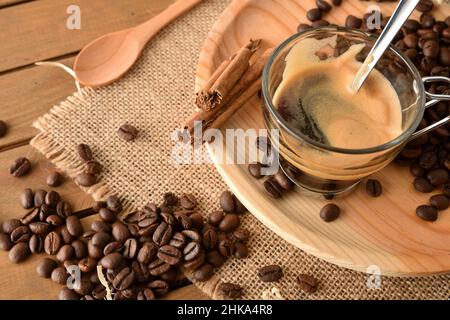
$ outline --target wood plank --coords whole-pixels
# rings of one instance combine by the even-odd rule
[[[26,144],[38,131],[32,127],[32,122],[37,118],[45,113],[54,105],[65,99],[69,95],[76,91],[75,83],[72,77],[61,69],[52,67],[40,66],[34,66],[0,76],[0,100],[2,103],[0,110],[0,118],[7,123],[9,128],[6,136],[0,139],[0,151],[13,147],[18,144]],[[69,66],[73,65],[74,57],[57,61]]]
[[[50,162],[44,159],[42,155],[29,146],[23,146],[0,153],[0,186],[6,187],[0,193],[0,223],[8,219],[20,217],[27,211],[21,208],[19,201],[20,194],[24,188],[42,189],[51,190],[45,183],[46,174],[54,169]],[[34,255],[22,263],[15,265],[10,262],[7,252],[0,251],[0,289],[0,299],[56,299],[61,286],[56,284],[49,280],[38,277],[35,270],[39,262],[46,254]],[[71,204],[76,211],[92,206],[93,201],[90,196],[80,190],[71,180],[67,179],[59,188],[52,188],[59,192],[63,198]],[[26,156],[33,163],[33,168],[29,175],[21,178],[15,178],[9,175],[9,166],[19,156]],[[193,285],[191,285],[176,290],[169,295],[167,299],[207,299],[205,295]],[[98,215],[83,219],[83,226],[87,229],[92,221],[98,219]]]
[[[15,5],[26,2],[28,2],[31,0],[0,0],[0,8],[2,8],[6,6],[10,6]]]
[[[106,33],[123,29],[136,25],[148,19],[161,11],[174,1],[172,0],[145,1],[137,0],[98,0],[94,1],[88,0],[41,0],[10,7],[0,10],[0,41],[2,45],[0,49],[0,72],[31,64],[37,61],[53,58],[78,51],[90,41]],[[81,11],[81,30],[70,30],[65,26],[68,15],[66,11],[68,6],[73,4],[79,6]]]

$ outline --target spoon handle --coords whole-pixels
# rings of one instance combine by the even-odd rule
[[[367,57],[357,74],[352,84],[352,90],[356,93],[360,88],[370,73],[384,53],[396,35],[408,18],[412,13],[420,0],[401,0],[398,4],[394,12]]]
[[[204,0],[178,0],[159,14],[147,21],[141,24],[134,28],[132,32],[134,36],[138,39],[141,44],[144,45],[154,36],[161,30],[175,19],[180,16],[184,14],[198,4]]]

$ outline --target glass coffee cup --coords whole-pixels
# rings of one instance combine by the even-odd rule
[[[416,132],[424,114],[424,110],[442,100],[449,100],[450,96],[442,95],[431,95],[425,91],[424,82],[437,81],[450,83],[450,79],[443,77],[422,77],[411,61],[390,46],[375,68],[387,80],[395,91],[401,110],[399,134],[382,144],[359,148],[344,148],[322,141],[292,125],[278,109],[274,100],[286,74],[289,54],[301,44],[306,42],[310,43],[312,39],[328,50],[317,50],[316,54],[319,60],[335,59],[345,54],[354,45],[362,48],[354,58],[362,63],[377,39],[359,30],[336,27],[324,27],[307,31],[294,35],[277,47],[264,69],[262,86],[264,122],[270,134],[275,129],[278,133],[276,138],[271,139],[271,143],[280,156],[280,165],[288,177],[300,187],[318,194],[333,195],[345,194],[350,191],[364,178],[386,167],[398,154],[407,142],[450,121],[450,116]],[[380,99],[386,98],[380,95]],[[351,139],[360,138],[356,136]]]

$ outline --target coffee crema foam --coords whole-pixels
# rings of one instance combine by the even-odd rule
[[[325,52],[336,45],[336,37],[321,40],[311,39],[306,39],[294,46],[286,57],[286,67],[283,74],[283,79],[274,95],[273,102],[279,113],[291,128],[298,130],[305,135],[318,142],[335,147],[350,149],[361,149],[373,147],[386,143],[398,137],[402,132],[402,116],[400,100],[395,90],[389,81],[378,71],[374,69],[358,92],[354,93],[351,88],[354,78],[362,64],[356,60],[356,55],[364,48],[364,44],[353,45],[347,51],[337,58],[331,57],[321,61],[318,52]]]

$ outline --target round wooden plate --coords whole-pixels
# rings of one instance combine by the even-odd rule
[[[251,212],[264,224],[283,238],[303,250],[318,257],[341,266],[365,272],[372,266],[377,266],[384,275],[426,275],[450,272],[450,210],[441,212],[437,221],[432,223],[421,220],[415,214],[415,209],[418,205],[427,203],[430,195],[420,194],[413,189],[411,176],[405,168],[401,168],[393,164],[374,176],[382,182],[384,190],[382,197],[374,198],[367,196],[362,185],[348,197],[334,201],[343,209],[339,219],[331,223],[324,223],[319,216],[319,210],[328,202],[303,195],[298,191],[292,192],[280,199],[274,200],[266,196],[261,181],[256,180],[249,175],[245,165],[226,165],[218,164],[217,168],[231,189]],[[200,57],[197,73],[197,88],[201,87],[220,63],[236,51],[250,39],[264,39],[266,45],[275,46],[294,33],[298,24],[306,21],[306,11],[315,6],[315,0],[235,0],[222,14],[209,34]],[[264,128],[260,106],[256,97],[226,123],[225,128]],[[394,4],[380,4],[363,2],[356,0],[345,0],[341,7],[335,8],[324,17],[332,22],[343,24],[348,13],[361,16],[369,5],[378,5],[386,15],[394,10]],[[450,10],[447,6],[434,14],[441,19],[450,14]]]

